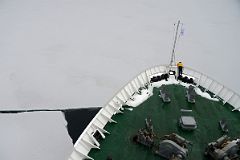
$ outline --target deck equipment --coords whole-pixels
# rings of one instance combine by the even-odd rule
[[[166,87],[164,86],[165,85],[161,86],[159,93],[160,91],[160,95],[159,95],[162,99],[164,103],[168,103],[172,101],[171,100],[168,92]]]
[[[181,113],[182,113],[181,117],[179,119],[179,126],[184,130],[195,130],[197,128],[197,124],[194,117],[190,115],[192,112],[192,110],[187,110],[181,109]]]
[[[195,97],[196,97],[196,93],[194,89],[194,86],[192,85],[190,85],[188,89],[186,91],[186,97],[188,102],[191,103],[195,103],[196,102]]]
[[[240,141],[239,139],[235,140],[231,140],[229,139],[231,138],[226,135],[225,135],[221,137],[215,142],[212,142],[208,144],[205,151],[205,155],[211,157],[211,159],[216,160],[239,160],[240,156],[239,151],[240,153]]]

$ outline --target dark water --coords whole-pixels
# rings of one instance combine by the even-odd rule
[[[67,122],[67,126],[66,127],[68,131],[69,136],[71,137],[73,145],[77,140],[78,138],[89,123],[101,108],[102,107],[98,107],[92,108],[92,107],[90,108],[86,108],[68,109],[44,109],[26,110],[4,110],[0,111],[0,114],[18,114],[23,113],[21,114],[32,112],[62,112]]]
[[[68,122],[67,127],[68,133],[72,140],[73,144],[77,141],[78,138],[89,123],[101,108],[99,107],[97,108],[92,108],[76,109],[72,109],[61,111],[64,113],[66,121]]]

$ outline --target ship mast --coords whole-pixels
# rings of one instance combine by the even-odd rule
[[[179,30],[180,21],[179,19],[177,25],[176,29],[176,33],[175,34],[173,47],[172,51],[171,60],[169,66],[170,68],[176,65],[175,54],[176,43],[178,38],[178,34]]]

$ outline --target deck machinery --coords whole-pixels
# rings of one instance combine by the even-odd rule
[[[146,146],[152,149],[153,153],[160,156],[170,160],[182,160],[186,159],[188,151],[188,146],[192,143],[188,141],[182,137],[174,133],[172,133],[168,135],[162,136],[164,137],[160,138],[160,141],[156,140],[158,139],[156,135],[153,131],[153,127],[152,122],[150,118],[146,118],[145,121],[145,128],[139,129],[137,134],[133,136],[133,141],[138,143],[139,144]]]
[[[205,151],[205,155],[210,157],[214,160],[239,160],[240,158],[239,151],[240,153],[240,141],[239,139],[235,140],[231,140],[229,139],[231,138],[226,135],[225,135],[221,137],[215,142],[213,142],[209,143]]]

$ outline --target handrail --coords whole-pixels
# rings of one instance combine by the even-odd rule
[[[132,95],[139,92],[139,88],[144,87],[150,83],[151,76],[155,74],[168,72],[170,68],[166,65],[157,65],[159,66],[154,66],[147,69],[140,73],[122,87],[101,109],[92,120],[85,129],[80,136],[74,145],[74,150],[70,156],[68,160],[72,160],[93,159],[87,155],[92,148],[98,148],[101,146],[94,137],[94,134],[97,130],[102,135],[107,134],[111,134],[107,131],[103,129],[108,122],[118,123],[111,119],[112,116],[118,113],[122,113],[120,110],[122,106],[130,99]],[[209,91],[217,97],[221,98],[224,104],[228,103],[233,106],[234,110],[240,110],[240,97],[237,93],[223,85],[217,81],[204,74],[189,67],[184,67],[184,74],[185,74],[194,78],[197,84],[205,88],[205,91]],[[177,70],[177,66],[171,66],[171,69]]]

